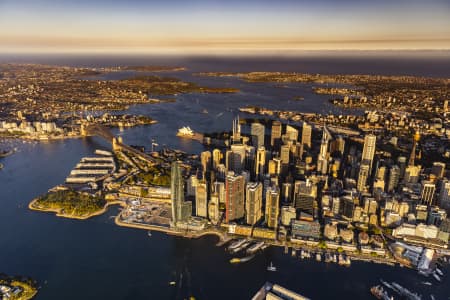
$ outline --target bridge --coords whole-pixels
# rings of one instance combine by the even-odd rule
[[[81,124],[81,134],[84,136],[97,136],[112,144],[113,151],[124,151],[132,154],[146,162],[150,164],[155,164],[158,162],[154,158],[124,143],[123,142],[121,137],[116,137],[111,133],[109,129],[104,126],[100,124],[86,122]]]

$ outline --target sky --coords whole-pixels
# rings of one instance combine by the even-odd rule
[[[167,53],[232,53],[263,52],[292,53],[307,50],[395,50],[450,49],[450,0],[258,0],[121,0],[0,0],[0,52],[47,52],[51,53],[70,52]]]

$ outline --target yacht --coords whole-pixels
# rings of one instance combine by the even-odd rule
[[[267,266],[267,271],[269,271],[273,272],[277,271],[277,268],[273,265],[272,261],[268,267]]]

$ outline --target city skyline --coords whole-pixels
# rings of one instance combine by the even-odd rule
[[[146,53],[189,54],[293,53],[308,50],[391,50],[450,49],[450,34],[449,3],[444,1],[397,1],[393,3],[386,1],[340,1],[338,5],[330,0],[312,1],[295,1],[285,0],[275,3],[268,1],[169,1],[144,1],[134,0],[130,2],[97,0],[76,2],[43,0],[33,1],[26,0],[18,1],[2,0],[0,4],[0,52],[28,52],[32,53],[53,52]]]

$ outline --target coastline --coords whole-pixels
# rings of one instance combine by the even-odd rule
[[[61,214],[61,209],[46,208],[42,208],[34,206],[36,201],[39,199],[35,198],[29,203],[28,208],[31,210],[43,212],[49,212],[54,213],[57,217],[61,217],[71,219],[85,220],[89,218],[101,215],[106,212],[109,207],[109,206],[116,205],[124,206],[123,202],[118,200],[114,201],[107,202],[102,209],[94,212],[87,215],[79,216],[70,215],[62,213]]]

